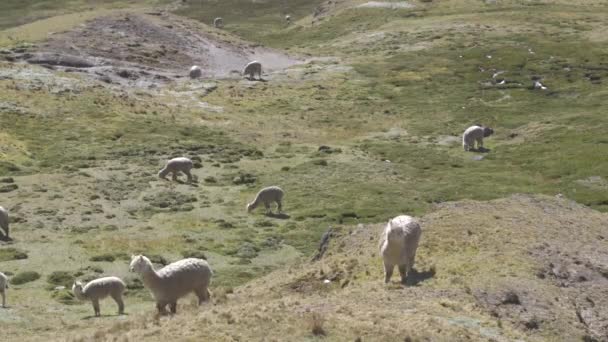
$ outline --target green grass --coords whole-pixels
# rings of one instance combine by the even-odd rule
[[[216,17],[221,17],[224,19],[225,29],[247,39],[251,39],[274,33],[288,28],[285,21],[285,15],[289,14],[294,22],[312,14],[317,5],[323,1],[319,0],[292,0],[288,1],[282,0],[254,1],[232,0],[216,1],[210,0],[194,1],[177,11],[177,14],[196,19],[207,24],[211,25]]]

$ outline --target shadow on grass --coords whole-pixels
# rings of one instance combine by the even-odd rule
[[[476,149],[469,149],[469,151],[474,152],[483,153],[487,153],[491,152],[491,149],[486,148],[482,147],[480,147]]]
[[[269,212],[271,213],[266,213],[265,216],[273,218],[282,219],[289,219],[290,217],[290,215],[283,213],[276,213]]]
[[[406,285],[409,286],[416,286],[421,282],[434,277],[436,273],[436,271],[433,267],[428,270],[420,272],[416,269],[412,269],[409,275],[408,274]]]
[[[122,314],[103,314],[99,316],[92,315],[83,317],[82,320],[89,320],[97,318],[104,318],[113,317],[126,316],[130,315],[128,313],[124,313]]]

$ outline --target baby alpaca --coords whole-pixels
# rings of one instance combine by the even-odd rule
[[[402,284],[406,283],[407,277],[410,273],[414,265],[416,252],[419,242],[421,234],[421,230],[420,225],[411,217],[406,215],[402,215],[394,218],[388,222],[380,238],[380,253],[384,261],[385,277],[385,283],[389,282],[393,272],[395,265],[398,265]]]
[[[159,171],[158,175],[160,179],[165,179],[166,175],[171,172],[173,181],[177,181],[177,176],[180,171],[186,174],[188,179],[188,182],[192,182],[192,176],[190,171],[193,167],[193,162],[189,158],[181,157],[177,157],[179,158],[174,158],[168,161],[163,169]]]
[[[114,299],[118,306],[118,313],[119,315],[124,313],[124,303],[122,297],[126,287],[123,281],[117,277],[106,277],[97,279],[91,281],[84,286],[81,281],[77,281],[72,285],[72,290],[76,298],[80,300],[91,300],[94,310],[96,316],[100,316],[99,300],[103,299],[110,296]]]
[[[466,129],[463,135],[463,147],[465,151],[473,150],[475,147],[475,142],[477,142],[477,148],[479,149],[483,148],[483,138],[491,135],[494,133],[493,129],[489,127],[485,127],[481,125],[475,125]]]
[[[8,278],[4,273],[0,272],[0,294],[2,297],[2,307],[5,308],[6,306],[5,290],[8,289]]]
[[[256,197],[253,202],[249,203],[246,208],[247,208],[247,212],[251,212],[253,210],[261,203],[263,203],[267,211],[267,215],[272,213],[270,206],[272,202],[277,202],[278,212],[281,213],[282,211],[282,200],[284,195],[284,191],[280,187],[276,186],[271,186],[262,189],[257,193]]]

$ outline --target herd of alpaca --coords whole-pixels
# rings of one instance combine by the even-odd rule
[[[209,287],[213,273],[206,260],[194,258],[183,259],[170,264],[159,270],[155,270],[151,261],[143,255],[132,256],[129,270],[140,275],[144,284],[154,297],[159,314],[164,314],[168,305],[171,313],[176,313],[178,299],[193,292],[198,298],[199,306],[210,299]],[[401,277],[401,282],[405,285],[414,265],[416,252],[422,233],[420,225],[413,217],[402,215],[389,220],[380,236],[379,247],[384,266],[385,283],[389,283],[396,265]],[[85,285],[78,281],[73,284],[72,291],[77,300],[91,301],[96,316],[100,316],[99,300],[110,297],[118,304],[118,314],[124,314],[124,303],[122,297],[126,287],[124,282],[119,277],[104,277],[90,281]],[[283,189],[277,186],[270,186],[262,189],[257,193],[253,201],[247,204],[246,209],[248,214],[263,203],[267,214],[272,214],[271,204],[276,203],[278,213],[282,212]],[[171,172],[173,181],[177,181],[177,176],[181,173],[186,174],[188,182],[193,182],[192,168],[193,164],[191,159],[184,157],[169,159],[158,173],[158,178],[163,179]],[[474,150],[476,143],[479,150],[483,150],[483,138],[494,134],[494,129],[480,125],[475,125],[466,129],[462,137],[464,151]],[[9,212],[0,205],[0,239],[9,241]],[[6,275],[0,271],[0,294],[2,298],[2,307],[6,307],[6,291],[9,281]]]

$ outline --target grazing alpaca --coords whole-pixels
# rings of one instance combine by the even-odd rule
[[[249,75],[248,79],[253,80],[255,76],[257,73],[260,80],[262,79],[261,72],[262,74],[262,68],[261,63],[260,63],[256,61],[252,61],[245,66],[243,73],[243,75]]]
[[[463,147],[465,151],[473,150],[475,147],[475,142],[477,142],[478,149],[483,148],[483,138],[488,137],[494,133],[493,129],[489,127],[485,127],[480,125],[475,125],[466,129],[463,135]]]
[[[385,277],[385,283],[389,282],[393,272],[395,265],[398,265],[402,284],[406,283],[407,277],[414,265],[416,253],[422,231],[419,224],[411,217],[406,215],[401,215],[390,220],[387,224],[380,238],[380,253],[384,261]]]
[[[256,197],[253,202],[249,203],[246,208],[247,208],[247,212],[250,212],[256,208],[259,204],[263,203],[268,213],[272,213],[270,206],[271,203],[276,202],[277,204],[279,214],[282,212],[282,200],[284,196],[284,191],[280,187],[276,186],[271,186],[262,189],[257,193]]]
[[[182,172],[186,174],[189,182],[191,182],[193,178],[190,171],[193,167],[193,163],[191,159],[183,157],[177,157],[179,158],[174,158],[168,161],[165,166],[162,170],[160,170],[158,174],[159,178],[164,179],[168,173],[172,172],[172,177],[173,181],[177,181],[177,173]]]

